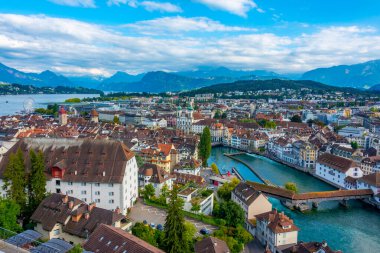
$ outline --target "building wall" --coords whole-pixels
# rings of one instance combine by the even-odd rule
[[[260,194],[260,195],[248,208],[248,219],[251,219],[255,217],[256,215],[261,214],[266,212],[270,212],[272,209],[272,205],[269,201],[264,195]]]

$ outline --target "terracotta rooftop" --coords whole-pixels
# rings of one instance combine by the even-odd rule
[[[298,231],[300,230],[294,223],[291,219],[282,212],[280,213],[275,209],[269,212],[257,215],[256,218],[258,220],[264,220],[268,222],[267,228],[271,230],[273,232],[277,234],[280,233],[285,233],[289,232]]]
[[[376,172],[371,174],[363,176],[363,177],[358,179],[358,181],[361,181],[366,183],[372,186],[378,187],[379,189],[380,185],[380,172]]]
[[[318,159],[318,163],[323,164],[334,169],[344,173],[348,171],[350,168],[355,167],[360,167],[352,160],[337,156],[327,153],[323,153],[325,154],[320,155]]]
[[[97,227],[97,228],[90,236],[88,240],[84,243],[83,248],[88,251],[96,253],[122,253],[126,252],[131,253],[163,253],[165,252],[153,246],[139,238],[127,232],[117,228],[102,224]]]
[[[200,241],[196,242],[195,247],[195,253],[229,253],[230,251],[226,243],[226,242],[214,237],[207,237]]]

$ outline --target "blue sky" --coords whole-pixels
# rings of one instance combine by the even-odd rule
[[[0,6],[0,62],[23,70],[36,72],[48,69],[67,75],[111,75],[117,70],[135,73],[156,70],[174,71],[192,69],[202,65],[224,66],[236,69],[265,69],[280,72],[302,72],[313,68],[356,63],[380,58],[380,1],[374,0],[285,0],[104,0],[3,0]]]

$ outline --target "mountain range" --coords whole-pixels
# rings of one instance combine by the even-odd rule
[[[323,83],[336,86],[343,87],[368,88],[372,87],[373,85],[380,84],[380,60],[374,60],[363,63],[351,65],[341,65],[328,68],[320,68],[312,70],[307,72],[302,75],[301,79],[306,80],[312,80]]]
[[[119,71],[112,76],[107,78],[100,76],[74,76],[66,77],[47,70],[40,73],[31,73],[23,72],[0,63],[0,82],[7,83],[15,83],[27,85],[33,85],[37,87],[55,87],[60,86],[77,87],[94,88],[106,91],[143,92],[152,92],[179,91],[190,90],[222,83],[231,83],[242,80],[265,80],[280,79],[284,80],[293,79],[310,80],[330,85],[341,87],[369,88],[380,83],[380,60],[376,60],[353,65],[343,65],[326,68],[320,68],[309,71],[302,74],[279,74],[271,71],[261,70],[254,70],[250,71],[229,69],[225,67],[219,67],[201,66],[193,70],[177,72],[173,72],[155,71],[134,75]]]

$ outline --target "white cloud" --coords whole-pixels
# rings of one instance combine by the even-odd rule
[[[200,32],[248,32],[257,31],[256,29],[252,28],[233,26],[228,26],[223,24],[218,21],[213,20],[206,17],[197,17],[189,18],[178,16],[173,17],[166,17],[149,20],[139,21],[135,23],[131,24],[124,25],[123,27],[132,28],[138,32],[144,34],[150,34],[152,35],[172,33],[182,33],[195,31]]]
[[[154,20],[144,26],[153,27],[169,31],[191,31],[191,26],[209,31],[209,33],[180,34],[180,36],[159,36],[139,33],[131,35],[125,32],[125,28],[105,26],[69,19],[57,18],[41,15],[28,15],[0,14],[0,62],[16,68],[39,70],[51,69],[68,75],[78,74],[109,75],[119,70],[133,73],[164,69],[173,71],[188,69],[202,65],[215,65],[241,69],[265,69],[282,72],[304,71],[318,67],[324,67],[340,64],[350,64],[380,58],[380,36],[378,31],[371,27],[349,26],[340,26],[319,28],[316,32],[303,34],[296,36],[281,36],[270,33],[260,33],[253,31],[229,33],[235,29],[216,21],[205,18],[196,18],[188,19],[174,16],[173,21],[183,24],[178,27],[168,24],[160,19]],[[212,32],[223,31],[216,37]]]
[[[165,2],[147,1],[127,0],[108,0],[107,3],[108,6],[116,5],[118,6],[122,4],[126,4],[130,6],[131,7],[136,8],[140,6],[144,8],[146,10],[151,12],[155,11],[171,13],[177,13],[182,12],[182,8],[169,2]]]
[[[182,10],[179,6],[172,4],[168,2],[160,3],[161,2],[147,1],[143,1],[139,4],[142,6],[147,10],[150,11],[158,11],[162,12],[175,13],[182,12]]]
[[[252,0],[194,0],[200,3],[204,4],[210,7],[210,8],[223,10],[244,17],[246,17],[248,12],[252,9],[258,8],[257,4]],[[261,9],[259,9],[259,13],[260,12],[264,11]]]
[[[68,6],[75,7],[76,7],[95,8],[96,6],[94,0],[47,0],[49,1],[56,4]]]

